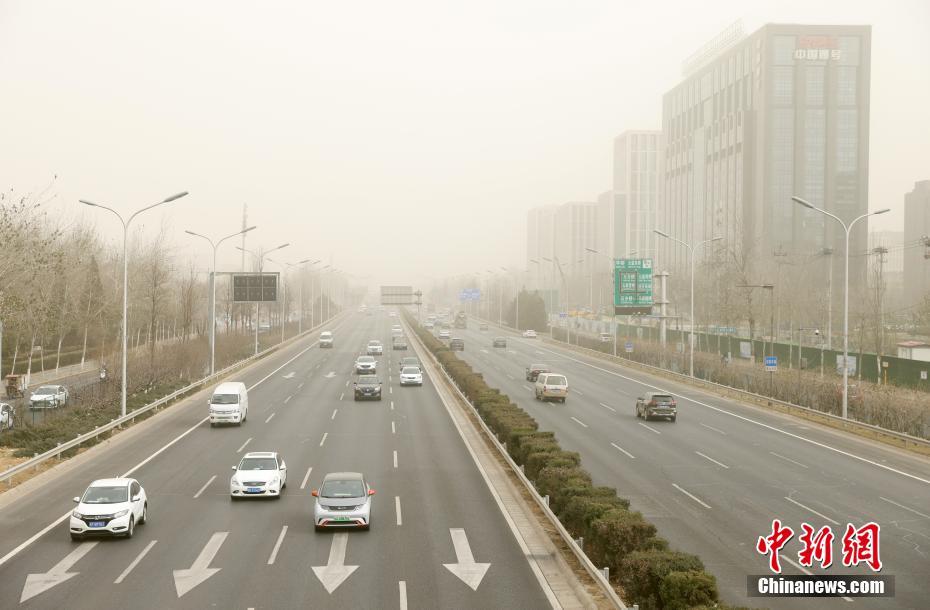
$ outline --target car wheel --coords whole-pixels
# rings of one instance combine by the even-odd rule
[[[315,524],[314,527],[315,532],[319,533],[323,531],[323,528],[320,526]]]
[[[147,502],[146,502],[143,507],[142,516],[141,514],[140,522],[139,520],[140,525],[147,523]]]
[[[135,524],[133,515],[132,517],[131,515],[128,528],[126,533],[125,536],[127,539],[131,539],[134,535],[134,530]]]
[[[363,531],[369,531],[370,529],[370,523],[369,523],[359,528]]]
[[[675,416],[673,416],[670,418],[671,422],[675,423],[677,419],[677,415]]]
[[[71,533],[70,536],[72,541],[78,542],[83,541],[84,537],[82,535],[78,534]]]
[[[216,425],[215,422],[210,422],[210,426],[211,428],[215,428]]]
[[[566,400],[566,398],[564,397],[561,398],[561,403],[564,404],[565,404]]]

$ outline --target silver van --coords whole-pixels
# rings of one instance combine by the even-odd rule
[[[209,416],[211,428],[217,424],[228,423],[240,425],[246,421],[248,413],[248,399],[246,385],[241,382],[224,382],[217,386],[208,402],[209,406]]]

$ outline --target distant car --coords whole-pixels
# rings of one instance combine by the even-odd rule
[[[479,324],[479,330],[481,331],[485,331],[489,328],[487,323],[482,322],[482,323]]]
[[[523,331],[522,336],[525,338],[537,338],[537,334],[535,330],[530,329]]]
[[[452,336],[450,331],[446,329],[443,329],[439,331],[438,336],[441,339],[448,339]]]
[[[568,392],[568,384],[565,375],[550,373],[540,373],[537,377],[534,390],[536,400],[556,400],[565,404]]]
[[[359,374],[373,374],[376,372],[377,362],[374,357],[365,355],[367,356],[359,356],[356,360],[354,367],[355,367],[355,372]]]
[[[664,417],[669,418],[674,423],[677,418],[677,403],[673,396],[667,393],[661,392],[647,392],[636,399],[636,416],[641,417],[647,421],[653,417]]]
[[[89,535],[118,536],[129,538],[133,537],[136,525],[145,524],[147,517],[147,497],[145,491],[137,480],[128,478],[114,478],[94,480],[81,497],[75,497],[74,501],[77,505],[70,517],[69,528],[71,539],[77,541]]]
[[[354,400],[356,401],[365,399],[378,400],[380,401],[382,396],[381,388],[382,384],[376,375],[360,375],[354,385]]]
[[[393,350],[407,350],[407,343],[405,337],[394,337],[392,340],[392,346]]]
[[[434,328],[434,323],[429,321],[427,321],[424,325],[425,328],[431,330]]]
[[[400,386],[411,385],[423,386],[423,378],[421,369],[416,366],[408,366],[403,368],[402,369],[400,375]]]
[[[498,347],[505,348],[507,347],[507,343],[506,338],[502,337],[495,337],[493,340],[492,346],[496,348]]]
[[[230,480],[230,498],[235,499],[242,497],[256,497],[260,496],[280,498],[281,494],[286,486],[287,471],[284,459],[276,452],[249,452],[244,455],[237,466],[232,467],[235,473]]]
[[[367,349],[367,354],[372,356],[377,355],[383,355],[383,347],[382,343],[378,340],[372,340],[368,342]]]
[[[450,351],[464,351],[464,340],[460,338],[451,338],[449,344]]]
[[[405,357],[401,359],[399,367],[401,370],[406,367],[415,367],[419,369],[421,368],[419,361],[416,357]]]
[[[530,364],[526,369],[526,380],[535,382],[540,373],[547,373],[551,372],[550,368],[546,365],[542,364]]]
[[[66,387],[62,385],[45,385],[37,388],[30,396],[30,409],[43,409],[60,407],[66,405],[69,397],[69,393]]]
[[[600,338],[600,342],[605,343],[612,342],[613,340],[613,336],[609,333],[600,333],[599,338]]]
[[[391,330],[392,334],[392,336],[399,336],[403,335],[403,330],[401,326],[397,324],[393,325]]]
[[[319,345],[322,348],[332,348],[334,343],[333,333],[330,331],[324,331],[320,334]]]
[[[389,317],[397,317],[397,312],[393,310],[389,311]]]
[[[368,484],[361,473],[353,472],[342,472],[325,474],[320,490],[312,490],[311,495],[317,498],[314,508],[314,526],[316,531],[321,531],[327,528],[352,527],[369,530],[371,522],[371,497],[376,493]]]
[[[270,323],[266,322],[261,322],[263,323],[259,323],[258,327],[259,331],[266,331],[271,329],[271,327]]]
[[[0,403],[0,430],[1,432],[4,428],[11,429],[14,427],[15,406],[7,403]]]

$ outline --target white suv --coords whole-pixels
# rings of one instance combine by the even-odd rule
[[[324,331],[320,334],[319,341],[319,348],[332,348],[334,340],[332,331]]]
[[[135,525],[145,524],[147,517],[147,495],[136,479],[122,478],[94,480],[81,497],[74,497],[77,506],[71,515],[69,529],[72,540],[81,540],[87,535],[99,535],[133,537]]]
[[[535,386],[535,399],[544,401],[550,399],[559,401],[564,404],[568,393],[568,385],[566,377],[562,374],[548,373],[540,373],[537,378]]]
[[[264,496],[279,497],[286,486],[286,478],[287,474],[285,460],[276,452],[251,452],[244,455],[238,466],[233,466],[232,469],[237,472],[230,478],[230,495],[232,499],[253,496]]]
[[[372,340],[368,342],[367,349],[367,355],[383,355],[383,346],[381,342],[377,340]]]

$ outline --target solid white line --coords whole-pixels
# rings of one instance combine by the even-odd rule
[[[274,411],[265,421],[266,425],[275,415]]]
[[[398,455],[396,450],[394,450],[393,453],[393,466],[394,468],[398,468]]]
[[[599,403],[599,405],[613,412],[616,412],[616,409],[604,403]]]
[[[885,497],[879,496],[880,499],[891,504],[908,511],[913,513],[924,518],[930,519],[930,515],[925,514],[913,509],[898,503]]]
[[[723,435],[724,435],[728,434],[722,430],[719,429],[712,426],[710,426],[701,422],[699,422],[701,426],[710,429]]]
[[[284,538],[288,530],[288,526],[284,525],[268,560],[266,565],[273,565]]]
[[[213,475],[193,497],[195,499],[197,499],[207,488],[212,482],[216,479],[217,475]]]
[[[707,509],[711,509],[711,507],[701,500],[692,494],[685,490],[675,483],[672,485],[681,492],[696,502],[700,504]]]
[[[292,396],[293,395],[289,395],[284,401],[284,404],[286,404],[291,400]]]
[[[328,431],[327,433],[324,433],[324,434],[319,445],[321,447],[322,447],[326,440],[328,435]]]
[[[811,508],[796,501],[789,497],[784,497],[784,499],[820,517],[825,520],[829,521],[835,525],[839,525],[839,522],[826,516]]]
[[[920,482],[930,485],[930,479],[926,479],[868,459],[811,439],[780,429],[776,427],[694,399],[679,393],[673,393],[683,399],[704,407],[770,430],[842,455]],[[627,380],[658,391],[669,392],[662,388],[644,382],[591,364],[564,354],[548,350],[554,354],[583,365]]]
[[[399,581],[399,610],[407,610],[407,600],[406,581]]]
[[[333,414],[332,412],[331,420],[334,420],[337,413],[338,409],[334,409]]]
[[[393,420],[391,423],[392,434],[396,434],[395,422]]]
[[[252,437],[250,437],[238,448],[237,453],[242,451],[249,443],[252,439]]]
[[[657,434],[661,434],[661,432],[644,423],[640,422],[636,422],[639,423],[637,424]]]
[[[396,521],[397,526],[402,526],[402,517],[400,500],[399,496],[395,496]]]
[[[528,391],[534,391],[533,389],[529,387],[524,384],[523,387],[525,389]]]
[[[300,486],[300,489],[305,489],[306,486],[312,472],[313,468],[313,466],[309,467],[304,477]]]
[[[616,449],[628,456],[629,458],[634,459],[636,458],[630,453],[612,442],[611,441],[611,445]]]
[[[576,389],[572,391],[578,395],[583,397],[584,395],[584,394]]]
[[[806,469],[809,468],[807,465],[803,464],[792,459],[771,451],[769,453],[774,456],[782,459],[789,462]]]
[[[573,415],[571,418],[573,420],[580,425],[586,428],[588,427],[588,425],[574,417]]]
[[[696,454],[722,467],[729,470],[729,466],[710,457],[700,452],[696,451],[695,452]]]
[[[114,582],[114,584],[120,584],[139,563],[157,542],[157,540],[152,540],[132,562],[127,567]]]

